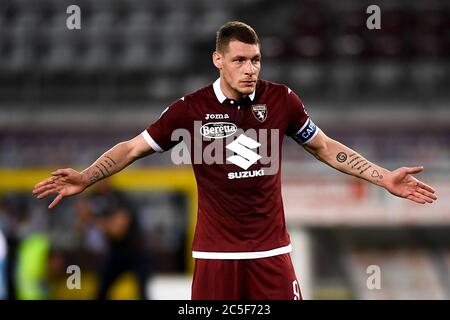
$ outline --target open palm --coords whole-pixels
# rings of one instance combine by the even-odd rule
[[[52,173],[52,177],[46,179],[40,182],[35,185],[32,192],[38,199],[42,199],[50,195],[54,194],[58,194],[56,198],[52,201],[48,208],[52,208],[56,206],[64,197],[68,196],[75,195],[82,192],[86,187],[82,179],[81,173],[71,168],[65,169],[59,169]]]
[[[435,200],[437,200],[434,189],[430,186],[415,178],[413,175],[419,173],[423,171],[423,167],[403,167],[393,171],[388,183],[387,182],[386,189],[391,193],[399,197],[405,198],[420,204],[431,203]]]

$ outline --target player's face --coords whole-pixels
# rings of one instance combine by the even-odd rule
[[[261,66],[261,55],[259,45],[255,44],[248,44],[235,40],[229,42],[228,48],[224,53],[214,52],[213,57],[213,61],[215,65],[220,71],[222,80],[221,85],[223,91],[228,98],[238,99],[248,95],[254,92],[256,87],[256,83],[258,79]]]

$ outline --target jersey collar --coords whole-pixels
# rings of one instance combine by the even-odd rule
[[[215,92],[216,97],[220,103],[223,103],[227,98],[222,91],[220,87],[220,76],[213,84],[214,94]],[[249,97],[251,101],[253,101],[255,97],[255,90],[253,93],[248,96]]]

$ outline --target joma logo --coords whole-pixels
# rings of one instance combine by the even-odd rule
[[[205,120],[216,119],[229,119],[229,115],[227,114],[206,114],[205,116]]]

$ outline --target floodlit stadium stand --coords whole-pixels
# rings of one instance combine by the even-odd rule
[[[195,88],[197,84],[207,85],[215,76],[215,71],[209,62],[214,45],[214,33],[221,22],[234,18],[249,19],[261,35],[262,47],[267,75],[271,80],[287,83],[311,99],[321,97],[348,99],[358,94],[358,98],[403,96],[413,99],[420,98],[433,99],[448,94],[449,76],[449,56],[450,10],[447,1],[416,2],[412,6],[410,1],[382,1],[378,4],[383,8],[383,28],[373,33],[365,27],[365,13],[360,1],[347,1],[342,6],[330,1],[285,1],[281,4],[263,0],[245,1],[176,1],[151,1],[150,5],[139,1],[78,1],[82,14],[82,30],[69,31],[66,27],[66,9],[71,1],[40,1],[22,0],[18,1],[2,1],[0,16],[0,66],[1,72],[0,101],[21,104],[54,102],[63,105],[64,101],[77,99],[86,102],[111,105],[121,101],[165,103]],[[194,86],[190,80],[194,76],[198,79]],[[273,15],[277,15],[276,24],[272,20]],[[162,90],[151,90],[156,86]]]

